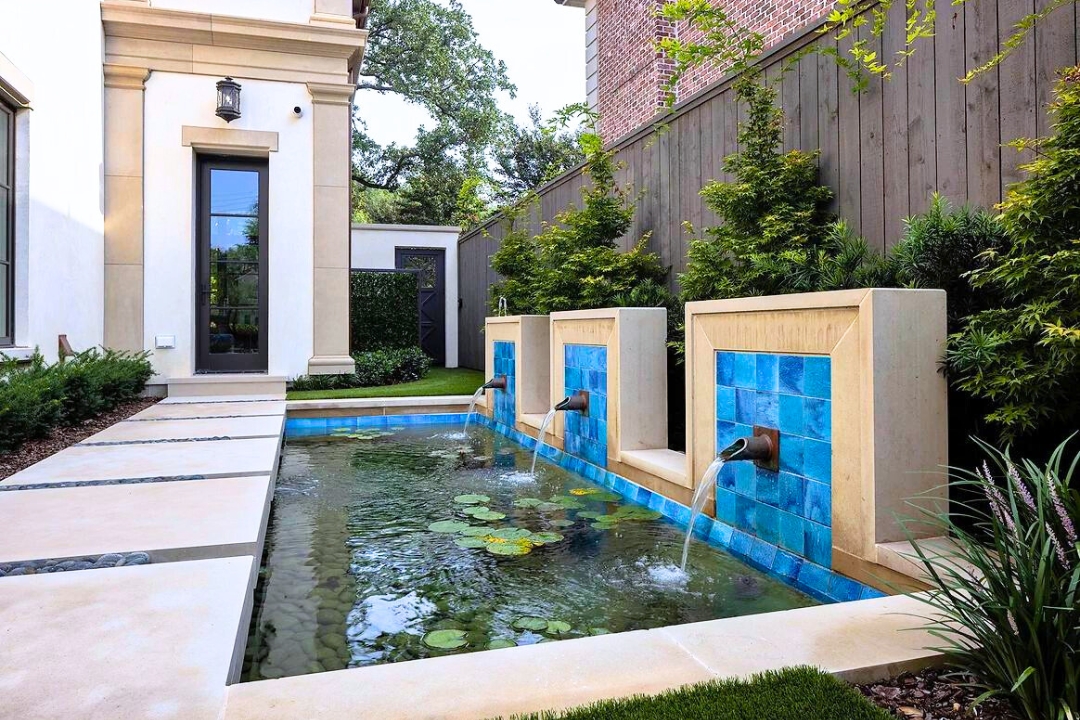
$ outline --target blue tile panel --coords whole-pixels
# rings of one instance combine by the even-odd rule
[[[728,523],[701,515],[695,524],[694,533],[698,539],[738,557],[743,562],[784,581],[822,602],[837,602],[884,597],[883,593],[784,550],[773,546],[734,527]],[[690,509],[634,483],[623,477],[545,444],[539,452],[545,459],[619,494],[629,501],[661,512],[668,520],[684,529],[689,523]],[[404,427],[422,425],[464,424],[466,413],[315,418],[289,418],[286,422],[286,437],[323,436],[339,429]],[[492,429],[529,450],[536,446],[535,439],[510,427],[493,421],[480,413],[474,413],[471,422]]]
[[[493,341],[494,377],[507,376],[507,386],[505,390],[497,389],[493,391],[494,397],[494,417],[497,422],[512,427],[516,424],[516,347],[515,343],[507,341]]]
[[[731,463],[724,468],[717,480],[717,518],[753,539],[777,546],[780,550],[824,568],[831,567],[831,361],[830,357],[718,351],[716,355],[716,443],[719,451],[739,437],[751,435],[753,425],[777,428],[780,433],[780,472],[766,470],[745,462]]]
[[[566,452],[583,459],[596,466],[605,467],[607,463],[607,348],[603,346],[566,344],[564,348],[564,395],[568,396],[578,391],[589,392],[589,412],[565,411],[564,440]]]

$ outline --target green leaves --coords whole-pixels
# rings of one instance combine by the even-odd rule
[[[448,650],[461,648],[467,645],[466,632],[462,630],[452,629],[446,629],[442,630],[435,630],[427,633],[422,637],[422,642],[430,648]]]

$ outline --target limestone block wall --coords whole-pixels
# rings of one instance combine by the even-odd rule
[[[717,480],[715,517],[743,532],[821,566],[863,579],[878,571],[876,545],[905,539],[905,531],[895,517],[912,514],[904,501],[915,496],[943,499],[947,453],[946,383],[938,368],[946,339],[945,294],[940,291],[873,289],[689,303],[686,308],[688,473],[694,483],[699,482],[709,464],[734,438],[751,434],[754,425],[779,429],[780,467],[775,473],[744,462],[728,464]]]
[[[537,416],[542,417],[550,407],[550,398],[549,316],[487,317],[485,325],[485,380],[506,374],[508,382],[507,390],[488,390],[477,404],[497,413],[492,418],[511,427],[516,427]]]

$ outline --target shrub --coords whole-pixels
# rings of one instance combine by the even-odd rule
[[[415,273],[402,272],[354,271],[350,274],[350,347],[353,354],[376,350],[415,346],[419,339],[418,277]]]
[[[0,452],[12,452],[28,440],[42,437],[59,424],[76,425],[138,397],[153,373],[147,352],[134,354],[105,350],[92,349],[49,366],[38,352],[24,365],[12,360],[4,360],[0,365]]]
[[[498,249],[491,257],[491,267],[500,277],[499,281],[491,285],[489,292],[489,304],[492,312],[500,313],[500,300],[506,300],[505,312],[509,315],[533,314],[536,310],[536,277],[539,263],[535,242],[523,220],[531,210],[535,195],[528,195],[520,202],[506,208],[503,212],[503,236]]]
[[[1017,141],[1016,147],[1038,147],[1037,159],[1022,167],[1028,177],[1009,188],[999,210],[1008,238],[1006,247],[984,251],[985,265],[970,274],[974,289],[1001,297],[1000,306],[974,313],[951,338],[947,366],[957,387],[994,405],[985,419],[999,427],[1004,437],[1011,438],[1075,420],[1080,410],[1080,180],[1080,66],[1066,71],[1055,91],[1057,97],[1050,107],[1055,135],[1039,141]]]
[[[919,561],[932,580],[933,590],[919,597],[935,611],[929,631],[945,643],[943,648],[953,664],[976,677],[988,694],[1006,696],[1027,720],[1072,720],[1080,715],[1080,548],[1076,527],[1080,524],[1080,492],[1072,486],[1080,456],[1065,464],[1065,445],[1059,446],[1044,468],[1029,461],[1013,462],[1008,455],[986,448],[996,466],[996,473],[986,462],[978,472],[956,473],[954,483],[974,491],[983,501],[955,503],[952,515],[921,508],[916,522],[930,525],[955,541],[955,551],[936,554],[916,549]]]
[[[327,375],[310,375],[297,378],[293,381],[292,389],[299,391],[344,389],[364,387],[374,387],[411,382],[422,379],[430,369],[431,361],[418,346],[374,351],[353,354],[356,365],[355,373]]]

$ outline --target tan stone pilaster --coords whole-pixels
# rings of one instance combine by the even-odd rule
[[[104,190],[105,202],[104,225],[105,261],[104,290],[104,346],[117,350],[140,351],[144,348],[144,302],[143,143],[145,82],[151,72],[147,68],[112,64],[104,64]]]
[[[351,105],[355,87],[350,84],[331,84],[309,83],[308,88],[312,98],[314,186],[313,221],[313,254],[314,278],[313,311],[314,324],[313,353],[308,369],[310,374],[327,374],[353,372],[354,364],[349,354],[349,316],[350,228],[349,199],[351,136]]]

